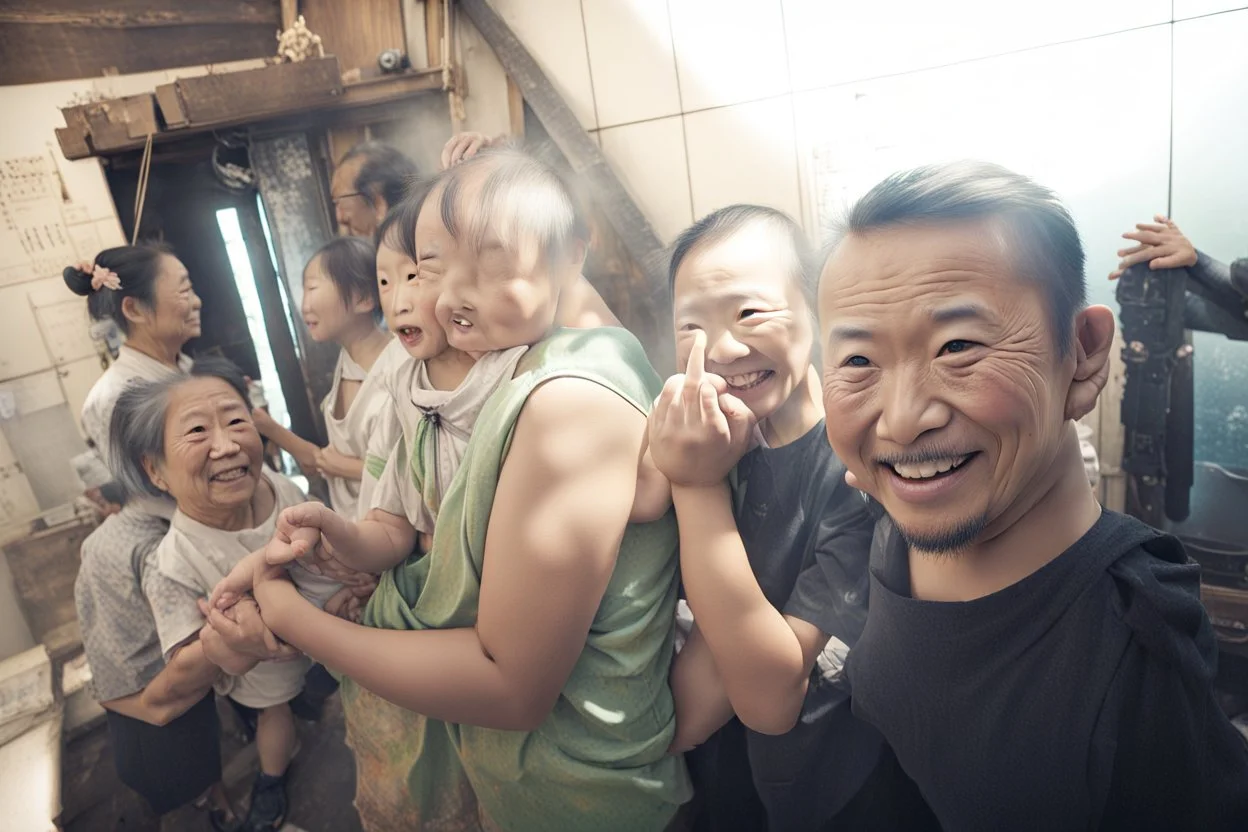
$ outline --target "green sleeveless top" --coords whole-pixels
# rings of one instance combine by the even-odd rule
[[[662,830],[691,795],[683,759],[665,754],[674,734],[674,708],[668,678],[672,654],[678,577],[677,526],[671,510],[660,521],[626,527],[616,565],[590,629],[585,646],[551,714],[535,732],[502,731],[465,725],[445,726],[488,823],[506,830]],[[503,382],[482,409],[458,473],[442,501],[430,554],[413,558],[386,573],[365,612],[366,625],[392,629],[472,628],[476,622],[487,527],[499,478],[523,404],[540,383],[556,378],[580,377],[612,390],[645,414],[662,387],[637,340],[624,329],[604,328],[591,330],[561,330],[525,353],[511,379]],[[435,773],[417,764],[407,776],[413,795],[431,793],[426,777],[458,776],[457,772]],[[429,747],[434,721],[429,719],[423,758],[442,761],[447,755]]]

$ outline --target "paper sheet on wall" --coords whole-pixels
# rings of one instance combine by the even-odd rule
[[[85,304],[78,298],[60,303],[35,308],[35,314],[46,345],[54,361],[57,365],[94,355],[96,348],[90,336],[90,322]]]
[[[57,274],[68,264],[77,259],[73,242],[67,230],[62,213],[62,196],[58,176],[47,156],[26,156],[0,159],[0,286]]]

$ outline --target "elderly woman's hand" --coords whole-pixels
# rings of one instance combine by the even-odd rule
[[[207,635],[214,643],[210,653],[209,641],[204,644],[205,653],[210,660],[232,675],[241,675],[234,669],[246,663],[242,659],[252,660],[252,668],[257,661],[283,661],[297,659],[301,655],[298,650],[280,641],[265,624],[261,617],[259,607],[253,599],[245,597],[225,611],[209,607],[205,601],[200,600],[200,608],[207,618],[207,623],[201,632],[201,640]],[[216,636],[220,638],[220,643],[229,653],[220,652],[215,642]]]

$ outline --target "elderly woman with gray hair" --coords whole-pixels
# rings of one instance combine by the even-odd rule
[[[186,376],[135,383],[121,394],[111,420],[111,453],[119,478],[131,492],[172,497],[177,505],[169,530],[155,551],[156,568],[145,583],[165,660],[174,665],[186,651],[194,651],[208,632],[200,604],[219,580],[252,551],[264,548],[271,541],[278,512],[307,498],[288,478],[263,467],[262,442],[254,424],[243,376],[231,363],[201,358]],[[295,728],[288,702],[300,692],[309,661],[298,655],[283,661],[262,661],[251,668],[227,667],[216,688],[242,706],[258,710],[256,737],[260,763],[245,828],[252,830],[278,829],[286,814],[284,776],[295,746]],[[341,587],[337,582],[295,563],[289,573],[302,594],[321,605]],[[277,640],[266,630],[267,646],[252,655],[264,660],[279,650]]]

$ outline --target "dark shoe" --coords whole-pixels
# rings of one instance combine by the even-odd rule
[[[276,832],[284,823],[287,812],[287,801],[285,789],[284,776],[270,776],[262,772],[257,774],[253,786],[248,814],[242,828],[247,832]]]
[[[238,818],[219,809],[212,809],[207,812],[210,824],[215,832],[240,832],[241,827]]]

